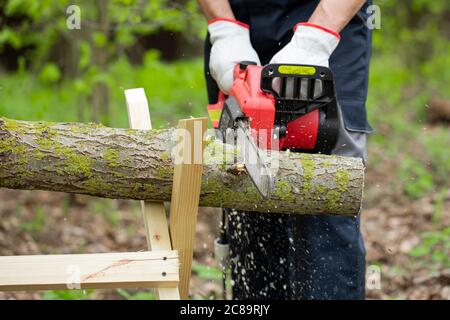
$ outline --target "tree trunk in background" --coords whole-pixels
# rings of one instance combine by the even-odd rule
[[[61,50],[64,52],[64,75],[68,77],[73,80],[79,78],[81,73],[79,65],[80,61],[80,42],[82,41],[84,33],[84,29],[78,30],[70,30],[65,36],[65,43]],[[80,93],[77,97],[77,106],[76,104],[77,112],[77,121],[82,122],[90,119],[85,119],[85,114],[86,96]]]
[[[173,167],[171,151],[176,144],[175,129],[141,131],[109,128],[94,124],[31,122],[0,119],[0,187],[16,189],[36,189],[85,194],[103,197],[170,201],[172,187]],[[224,207],[263,212],[272,212],[298,214],[318,214],[355,215],[359,213],[362,197],[364,169],[361,159],[344,157],[282,152],[273,154],[279,154],[279,170],[275,173],[275,187],[269,200],[262,199],[246,174],[236,175],[233,164],[233,158],[239,150],[208,137],[205,150],[200,205],[211,207]],[[230,155],[225,161],[223,154]]]
[[[94,122],[108,124],[109,120],[109,90],[108,85],[103,82],[99,82],[94,85],[91,95],[92,117]],[[109,31],[108,8],[109,0],[99,0],[95,2],[98,16],[98,22],[99,30],[91,30],[94,32],[102,32],[107,38]],[[99,72],[105,72],[106,70],[109,58],[108,49],[107,45],[99,47],[94,43],[92,45],[93,59],[92,63],[99,68]]]

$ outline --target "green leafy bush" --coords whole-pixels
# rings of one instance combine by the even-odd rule
[[[421,243],[410,251],[410,256],[417,258],[421,258],[422,263],[427,265],[436,267],[441,266],[450,267],[450,226],[440,231],[435,231],[425,232],[421,234]]]
[[[32,218],[29,220],[22,220],[20,224],[21,228],[28,232],[32,233],[34,235],[38,234],[44,227],[47,220],[47,215],[43,208],[41,207],[37,207]],[[20,212],[19,215],[21,215]]]
[[[48,64],[45,64],[41,71],[39,76],[39,80],[45,83],[54,83],[58,81],[61,77],[61,73],[59,69],[55,64],[51,63],[46,63]]]
[[[429,172],[423,163],[415,159],[408,157],[401,162],[400,169],[400,176],[402,180],[406,194],[412,198],[417,199],[423,196],[428,192],[432,191],[434,187],[433,175]]]
[[[49,291],[46,291],[42,293],[41,297],[45,300],[87,300],[91,299],[92,293],[93,295],[94,290],[53,290]]]
[[[123,289],[116,289],[116,292],[122,297],[127,300],[156,300],[156,297],[154,293],[152,292],[143,292],[129,293],[127,290]]]
[[[222,278],[222,271],[217,268],[206,265],[198,264],[193,264],[192,269],[197,275],[200,279],[207,280],[216,280],[220,281]]]
[[[143,87],[146,91],[154,127],[165,127],[176,124],[177,120],[184,117],[206,115],[206,92],[202,61],[199,59],[178,61],[170,64],[159,61],[158,56],[153,50],[146,55],[145,62],[142,66],[133,66],[125,59],[120,59],[109,66],[107,71],[101,75],[97,74],[88,74],[82,78],[73,81],[65,80],[55,86],[28,73],[16,73],[0,77],[0,116],[26,120],[67,121],[90,121],[89,115],[91,111],[87,95],[93,84],[101,79],[110,85],[110,125],[118,127],[128,127],[126,107],[123,91],[128,88]],[[79,119],[80,109],[85,119]]]

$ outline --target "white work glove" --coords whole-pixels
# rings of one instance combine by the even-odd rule
[[[338,33],[320,26],[308,23],[298,23],[294,28],[294,34],[290,42],[276,54],[271,59],[270,63],[277,63],[313,65],[329,67],[329,58],[339,43],[340,37]]]
[[[208,29],[210,36],[210,40],[212,44],[209,66],[211,75],[216,81],[220,89],[227,95],[233,83],[233,73],[235,65],[243,61],[252,61],[260,65],[260,61],[256,52],[253,48],[250,41],[249,26],[241,22],[229,19],[214,19],[209,22]]]

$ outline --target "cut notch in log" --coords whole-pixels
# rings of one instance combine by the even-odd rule
[[[173,167],[171,151],[175,143],[173,129],[143,131],[109,128],[93,124],[34,122],[0,119],[0,187],[16,189],[36,189],[86,194],[103,197],[166,201],[170,199],[172,189]],[[279,152],[279,168],[275,175],[275,189],[269,200],[262,199],[246,174],[236,175],[232,173],[233,162],[227,159],[223,162],[223,154],[235,154],[240,151],[209,138],[204,155],[204,166],[200,199],[200,206],[236,208],[240,210],[297,214],[357,215],[360,210],[363,189],[364,167],[361,159],[344,157],[283,152]]]

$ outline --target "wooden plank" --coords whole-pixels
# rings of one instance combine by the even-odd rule
[[[203,163],[203,157],[204,143],[203,139],[207,124],[207,118],[200,118],[196,119],[179,120],[179,128],[178,132],[181,139],[177,145],[181,147],[175,151],[175,161],[169,225],[173,248],[178,251],[180,258],[180,280],[179,287],[181,299],[187,299],[189,292],[189,285],[195,238],[195,229],[196,225],[200,192]]]
[[[177,285],[179,278],[178,274],[179,264],[177,252],[173,251],[159,251],[155,252],[136,252],[114,253],[88,254],[44,255],[0,256],[0,290],[46,290],[69,289],[106,288],[168,287]]]
[[[171,245],[169,233],[169,229],[167,220],[165,207],[163,202],[142,201],[142,209],[144,220],[146,223],[146,232],[148,244],[152,251],[162,250],[166,250],[171,249]]]
[[[159,202],[141,201],[141,209],[143,217],[146,235],[148,250],[156,251],[161,250],[171,250],[172,248],[170,240],[168,223],[163,202]],[[143,88],[125,90],[125,94],[127,105],[129,124],[132,129],[144,130],[148,130],[152,129],[151,119],[146,96]],[[180,300],[178,288],[159,288],[156,293],[159,299],[164,300]]]
[[[125,96],[127,107],[129,124],[130,128],[138,130],[148,130],[152,129],[150,115],[148,108],[148,102],[143,88],[137,88],[133,89],[129,89],[125,90]]]

